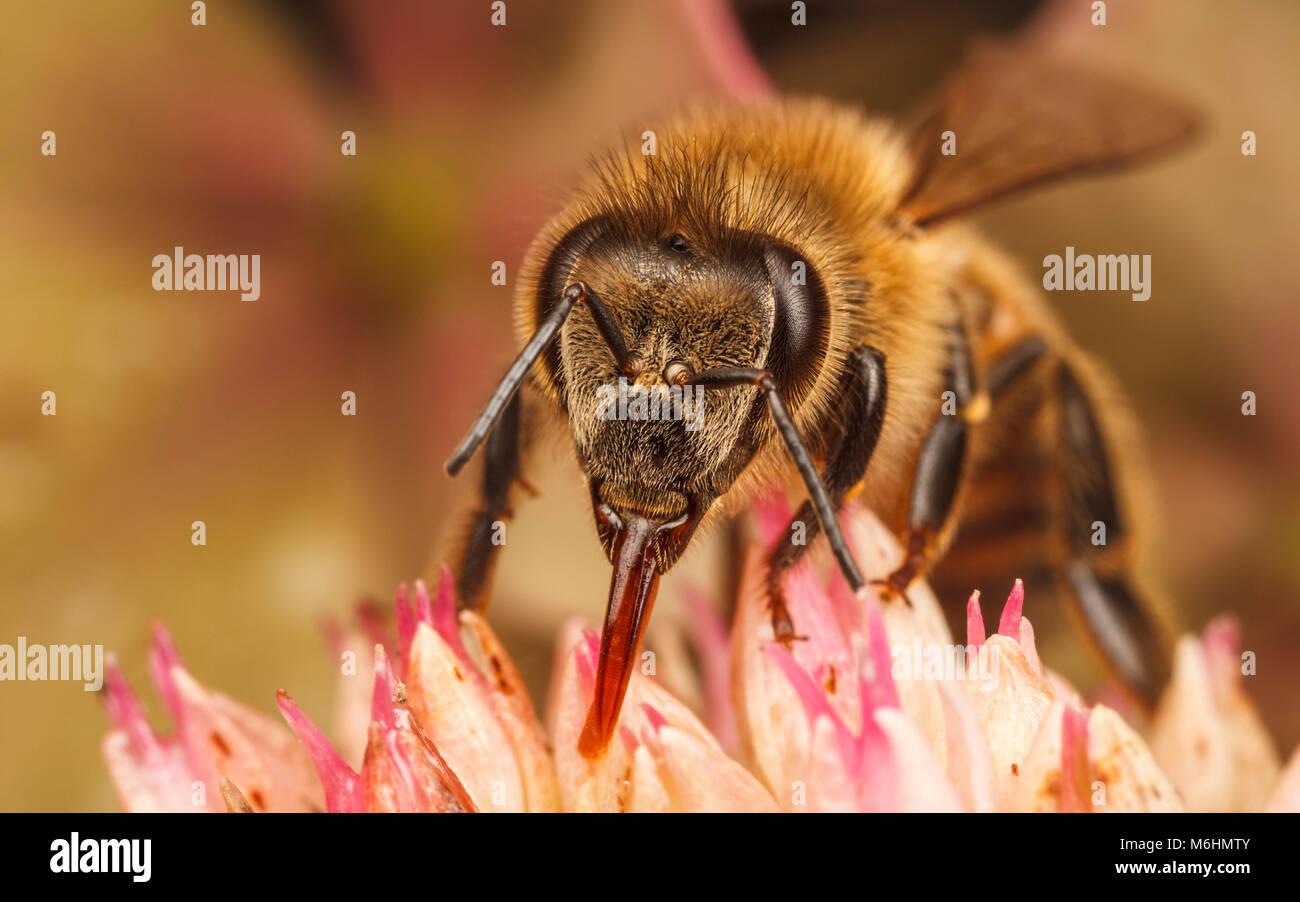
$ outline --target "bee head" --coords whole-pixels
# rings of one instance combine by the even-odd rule
[[[794,408],[813,386],[826,356],[828,320],[826,296],[814,267],[787,245],[754,232],[694,233],[687,227],[637,231],[597,216],[572,229],[554,246],[536,286],[535,315],[539,322],[572,284],[582,283],[600,300],[627,351],[622,361],[602,332],[598,314],[586,305],[573,310],[539,369],[539,378],[567,413],[578,456],[591,483],[598,527],[608,555],[613,553],[615,532],[606,527],[598,506],[605,503],[618,517],[643,516],[662,525],[687,515],[693,507],[703,511],[733,483],[770,433],[762,399],[756,387],[706,391],[692,382],[698,374],[720,367],[749,367],[771,371],[786,403]],[[680,549],[662,548],[660,567],[672,566]]]

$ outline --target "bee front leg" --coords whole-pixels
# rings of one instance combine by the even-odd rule
[[[507,370],[484,409],[446,463],[446,471],[453,477],[459,473],[481,444],[486,441],[485,464],[481,488],[481,504],[471,515],[457,570],[457,589],[461,607],[486,608],[488,582],[496,550],[504,541],[502,516],[509,516],[509,492],[514,482],[520,479],[520,401],[517,393],[529,370],[553,341],[573,308],[580,303],[587,307],[621,371],[627,372],[629,360],[628,352],[617,322],[595,292],[585,283],[577,282],[566,288]]]
[[[1127,514],[1123,506],[1096,409],[1075,372],[1063,361],[1058,368],[1055,390],[1059,407],[1059,440],[1063,560],[1057,565],[1057,579],[1070,611],[1121,682],[1145,704],[1153,706],[1170,673],[1169,639],[1148,599],[1135,588],[1132,573],[1134,555]]]
[[[883,355],[873,348],[861,346],[850,355],[841,382],[839,397],[843,399],[841,419],[846,426],[822,478],[834,506],[838,508],[846,494],[863,478],[879,437],[884,416],[887,388]],[[820,523],[811,501],[805,501],[794,517],[784,538],[769,555],[766,588],[772,625],[776,639],[787,645],[798,638],[782,589],[782,579],[788,569],[798,562],[820,531]],[[796,533],[802,541],[795,541]]]
[[[498,551],[504,540],[504,522],[511,516],[510,493],[514,482],[521,481],[521,425],[520,398],[516,394],[505,408],[486,441],[478,507],[469,513],[463,540],[457,556],[456,577],[456,591],[462,608],[481,610],[486,609],[491,575]]]

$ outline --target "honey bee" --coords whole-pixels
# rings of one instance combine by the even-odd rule
[[[1050,562],[1067,604],[1122,683],[1148,701],[1160,690],[1169,668],[1167,627],[1135,579],[1133,477],[1123,441],[1123,407],[1099,367],[1072,345],[1036,286],[1001,252],[949,218],[1020,188],[1073,172],[1115,166],[1172,146],[1194,128],[1191,115],[1159,97],[1023,53],[987,49],[975,56],[910,133],[821,99],[784,99],[700,106],[657,128],[657,153],[644,155],[639,140],[598,160],[585,185],[541,231],[527,252],[514,304],[521,351],[446,467],[454,476],[486,440],[482,493],[457,564],[461,603],[482,607],[494,552],[492,524],[508,514],[527,443],[518,388],[531,375],[530,403],[566,417],[589,490],[598,536],[613,567],[593,701],[581,741],[583,754],[597,755],[610,740],[658,585],[703,523],[734,515],[755,492],[797,471],[809,495],[793,519],[806,525],[803,543],[792,529],[770,554],[767,587],[774,634],[786,644],[799,637],[781,593],[781,576],[823,534],[841,572],[855,591],[865,583],[835,516],[851,496],[898,530],[905,557],[879,587],[890,603],[904,603],[908,585],[938,564],[964,519],[1026,534]],[[620,381],[647,389],[677,387],[706,393],[699,429],[673,419],[611,419],[598,413],[602,388]],[[957,543],[990,541],[990,529],[976,529]],[[1106,528],[1105,544],[1094,542],[1098,522]]]

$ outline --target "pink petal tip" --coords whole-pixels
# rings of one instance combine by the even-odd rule
[[[1020,638],[1020,628],[1024,599],[1024,588],[1021,579],[1016,579],[1003,610],[999,626],[998,633],[1019,642]]]
[[[973,590],[967,604],[967,645],[977,649],[986,641],[986,634],[980,602],[980,590]]]
[[[280,688],[277,692],[276,703],[282,715],[307,752],[324,790],[327,807],[330,812],[358,812],[363,808],[359,775],[347,765],[334,747],[310,718],[306,716],[284,690]]]

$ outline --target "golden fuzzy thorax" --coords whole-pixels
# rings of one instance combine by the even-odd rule
[[[899,508],[914,453],[937,410],[948,345],[945,330],[961,314],[951,293],[952,269],[966,255],[922,233],[896,214],[911,174],[902,139],[889,125],[819,100],[786,100],[758,105],[702,107],[655,129],[656,154],[644,154],[640,137],[598,161],[588,182],[539,235],[528,252],[516,302],[517,330],[522,342],[533,333],[539,318],[539,291],[551,251],[579,225],[600,217],[609,233],[648,247],[670,235],[681,234],[703,260],[736,252],[737,245],[769,238],[789,246],[823,284],[829,306],[825,350],[803,390],[786,399],[813,454],[824,454],[837,425],[837,383],[850,350],[868,343],[887,358],[889,402],[882,435],[864,486],[871,489],[865,499],[887,515]],[[684,334],[677,349],[639,348],[652,356],[649,381],[667,362],[664,354],[681,354],[696,368],[727,365],[768,366],[772,295],[763,272],[721,272],[707,265],[669,270],[626,254],[578,254],[561,281],[587,281],[624,326],[633,350],[648,318],[674,322]],[[619,467],[654,469],[656,461],[628,459],[629,448],[595,441],[589,392],[594,383],[616,379],[614,364],[586,310],[576,310],[565,327],[555,353],[533,372],[544,396],[567,410],[580,454],[592,475],[614,479]],[[758,486],[789,476],[789,459],[765,416],[746,420],[757,390],[737,389],[708,397],[708,423],[683,450],[699,473],[723,460],[743,430],[757,431],[757,452],[730,492],[718,485],[729,507]],[[601,447],[617,452],[623,460],[598,460]]]

